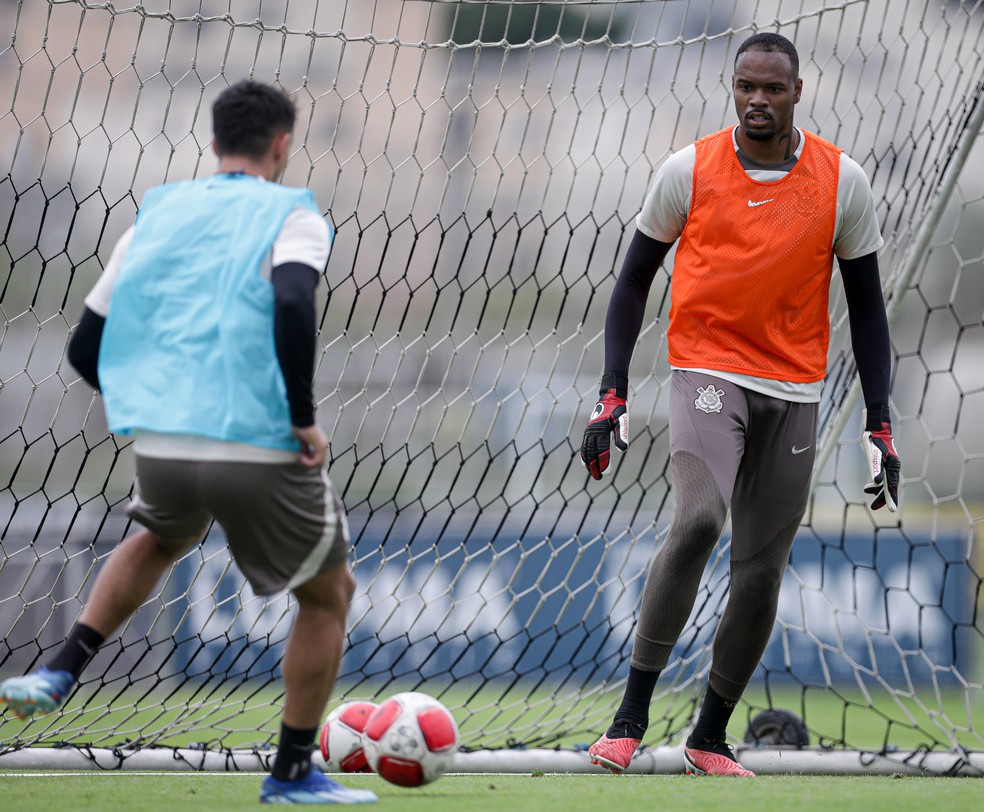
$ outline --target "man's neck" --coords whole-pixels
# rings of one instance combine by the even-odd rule
[[[793,127],[789,134],[784,134],[767,142],[758,142],[743,136],[739,127],[736,133],[736,142],[741,153],[751,161],[765,167],[782,165],[794,156],[800,144],[800,136],[797,129]]]
[[[270,168],[263,162],[248,157],[240,156],[224,156],[220,158],[216,173],[219,174],[245,174],[261,178],[266,180],[270,180]]]

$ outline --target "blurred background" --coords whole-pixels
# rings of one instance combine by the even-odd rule
[[[901,514],[873,515],[862,500],[865,471],[844,302],[834,272],[830,373],[822,409],[823,464],[783,593],[779,624],[758,680],[820,691],[842,682],[884,695],[895,708],[914,682],[939,687],[980,689],[984,426],[984,143],[968,124],[983,98],[984,6],[975,0],[920,4],[901,0],[453,1],[153,0],[126,8],[82,1],[0,2],[0,464],[0,674],[15,673],[40,659],[74,621],[99,561],[123,535],[134,466],[125,439],[107,435],[100,400],[64,360],[64,348],[88,292],[151,185],[212,173],[209,104],[226,85],[245,77],[279,84],[294,98],[300,115],[285,183],[310,187],[338,236],[321,286],[319,420],[332,439],[330,474],[349,509],[359,583],[343,677],[354,693],[374,694],[396,681],[450,687],[468,680],[560,684],[585,711],[549,724],[484,723],[474,742],[497,741],[498,729],[549,742],[605,718],[625,668],[642,579],[670,518],[663,326],[669,309],[669,260],[657,278],[631,372],[631,447],[604,483],[590,482],[575,456],[602,370],[604,318],[610,290],[654,172],[670,152],[735,121],[729,87],[735,50],[752,33],[777,30],[797,43],[804,88],[795,123],[844,147],[870,177],[886,242],[881,259],[895,355],[892,404],[905,481]],[[93,691],[132,671],[132,681],[271,679],[291,609],[287,599],[259,601],[231,568],[216,527],[95,668]],[[687,724],[727,585],[727,537],[723,539],[669,676],[666,737]],[[971,703],[958,725],[980,749]]]

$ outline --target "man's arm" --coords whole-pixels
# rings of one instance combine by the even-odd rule
[[[856,259],[839,259],[848,311],[853,351],[862,388],[866,409],[877,409],[888,404],[891,364],[891,350],[887,317],[882,293],[877,254],[871,253]]]
[[[876,510],[887,505],[890,511],[896,511],[898,506],[901,463],[894,446],[888,405],[891,365],[891,345],[876,253],[871,253],[856,259],[839,259],[847,303],[853,350],[866,408],[864,443],[873,481],[864,490],[875,497],[870,506]]]
[[[67,351],[67,359],[87,383],[97,390],[101,390],[98,377],[98,359],[105,322],[109,309],[112,293],[135,229],[132,225],[121,237],[114,246],[110,259],[96,283],[85,298],[83,311],[79,323],[73,332]]]
[[[287,262],[274,267],[271,277],[275,296],[274,317],[274,334],[277,357],[284,377],[293,433],[301,444],[300,463],[308,467],[321,467],[325,461],[328,442],[321,429],[315,422],[315,406],[313,392],[313,381],[316,347],[315,291],[321,274],[311,266],[297,262]]]
[[[88,307],[84,307],[79,323],[73,333],[67,349],[67,358],[72,365],[86,382],[96,390],[100,390],[98,375],[98,357],[106,318],[97,314]]]
[[[631,241],[614,287],[607,312],[605,330],[605,374],[615,376],[627,382],[629,365],[635,345],[642,328],[649,292],[657,271],[673,244],[654,240],[637,230]],[[621,397],[627,396],[623,389]]]
[[[275,298],[274,321],[274,334],[277,357],[284,377],[292,425],[303,429],[314,424],[315,408],[313,394],[313,382],[316,341],[315,294],[320,274],[313,267],[291,262],[273,268],[271,279]]]
[[[593,411],[584,433],[581,450],[581,460],[594,479],[599,479],[609,471],[611,435],[614,431],[616,447],[626,450],[628,440],[628,419],[627,408],[628,368],[635,345],[641,330],[650,289],[658,269],[672,245],[655,240],[637,230],[630,244],[610,299],[606,318],[605,347],[605,370],[601,380],[600,398]]]

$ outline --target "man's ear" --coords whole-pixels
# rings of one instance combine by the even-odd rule
[[[286,159],[289,153],[289,149],[292,137],[292,132],[283,132],[276,136],[273,143],[274,149],[273,156],[275,161],[278,163]]]

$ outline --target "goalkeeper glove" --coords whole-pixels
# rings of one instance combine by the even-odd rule
[[[622,451],[627,450],[628,436],[628,416],[626,403],[627,387],[628,383],[626,378],[609,373],[603,376],[599,400],[595,406],[584,432],[580,454],[582,462],[592,477],[597,480],[610,473],[611,452],[610,447],[612,433],[616,448]]]
[[[895,449],[891,429],[889,411],[887,405],[867,409],[865,430],[862,439],[868,462],[872,480],[864,489],[865,493],[875,496],[870,506],[874,511],[886,505],[891,512],[896,512],[899,504],[899,490],[901,467],[900,459]]]

